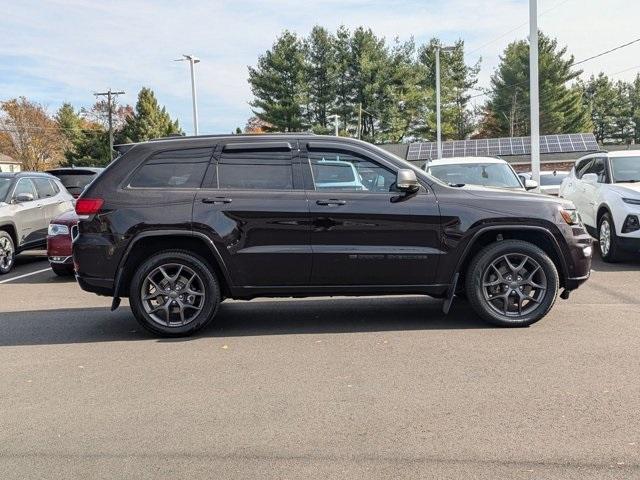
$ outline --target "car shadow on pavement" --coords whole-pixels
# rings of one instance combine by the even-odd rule
[[[640,254],[634,258],[631,256],[616,263],[607,263],[602,260],[599,254],[594,254],[592,261],[592,270],[600,272],[613,272],[620,271],[618,272],[633,271],[640,271]]]
[[[283,300],[255,300],[247,302],[226,302],[222,304],[215,320],[210,326],[192,337],[173,339],[160,339],[145,331],[135,320],[129,309],[123,306],[114,313],[107,308],[68,309],[0,313],[0,346],[38,345],[156,339],[160,341],[188,341],[195,338],[212,337],[239,337],[246,336],[401,331],[414,330],[486,329],[493,327],[483,322],[475,315],[466,302],[458,299],[446,317],[441,310],[441,302],[427,297],[412,296],[408,297],[380,297],[307,299],[291,301]]]

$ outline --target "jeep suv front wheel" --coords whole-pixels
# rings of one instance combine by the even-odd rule
[[[466,277],[466,292],[470,303],[476,313],[486,321],[500,326],[519,327],[531,325],[545,316],[554,304],[559,286],[559,277],[554,263],[542,249],[528,242],[517,240],[505,240],[487,246],[476,255],[469,266]]]
[[[130,285],[130,304],[135,317],[142,326],[154,333],[166,336],[184,336],[192,334],[210,323],[215,315],[221,300],[219,284],[208,263],[198,256],[186,251],[172,250],[158,253],[152,256],[137,268]]]

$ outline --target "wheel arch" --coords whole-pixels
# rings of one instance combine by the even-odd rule
[[[197,232],[185,231],[153,231],[139,233],[129,244],[120,261],[116,272],[113,297],[127,296],[130,283],[133,277],[136,267],[151,255],[164,250],[176,249],[188,250],[202,257],[211,266],[219,280],[222,296],[230,296],[231,283],[228,271],[216,247],[211,239],[205,235]]]
[[[17,234],[17,230],[14,224],[12,223],[4,223],[0,225],[0,231],[4,231],[8,233],[11,237],[13,241],[15,250],[16,249],[17,251],[19,247],[18,242]]]
[[[539,247],[550,257],[557,269],[561,287],[565,286],[568,270],[562,251],[552,232],[542,226],[504,225],[486,226],[476,232],[467,244],[452,275],[460,274],[459,285],[464,285],[464,279],[469,265],[480,250],[493,243],[508,239],[515,239],[528,242]]]

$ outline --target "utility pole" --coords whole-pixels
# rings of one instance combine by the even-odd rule
[[[110,161],[113,161],[113,107],[112,98],[113,98],[126,93],[124,91],[120,91],[114,92],[110,89],[105,92],[97,92],[93,94],[97,97],[100,96],[106,96],[108,104],[108,116],[109,138],[109,145]]]
[[[438,159],[442,158],[442,150],[441,127],[441,92],[440,69],[440,51],[449,52],[455,49],[451,46],[443,47],[439,45],[435,45],[435,64],[436,86],[436,119],[437,141],[437,157]]]
[[[194,135],[198,136],[198,121],[197,100],[195,80],[194,65],[195,64],[200,62],[200,59],[193,55],[189,55],[183,54],[184,58],[173,60],[176,61],[188,61],[190,65],[190,74],[192,94],[193,126],[194,124]]]
[[[362,124],[362,102],[360,102],[359,104],[359,108],[358,127],[358,133],[357,138],[360,139],[361,139]]]
[[[529,59],[530,65],[530,113],[531,135],[531,159],[532,177],[534,181],[540,183],[540,142],[539,119],[539,77],[538,54],[538,38],[537,15],[537,0],[529,0],[529,7],[530,32],[529,36],[530,46],[530,55]]]

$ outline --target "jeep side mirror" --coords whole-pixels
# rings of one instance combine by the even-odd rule
[[[536,189],[537,187],[538,189],[538,184],[535,180],[529,179],[525,179],[524,182],[524,186],[527,191]]]
[[[20,203],[29,202],[34,200],[34,198],[33,194],[29,193],[20,193],[14,197],[14,202],[16,203]]]
[[[598,175],[594,173],[587,173],[582,176],[582,180],[587,183],[590,184],[594,184],[594,185],[598,183]]]
[[[415,172],[411,169],[402,169],[397,172],[396,185],[397,189],[407,193],[414,193],[418,191],[420,185],[416,176]]]

